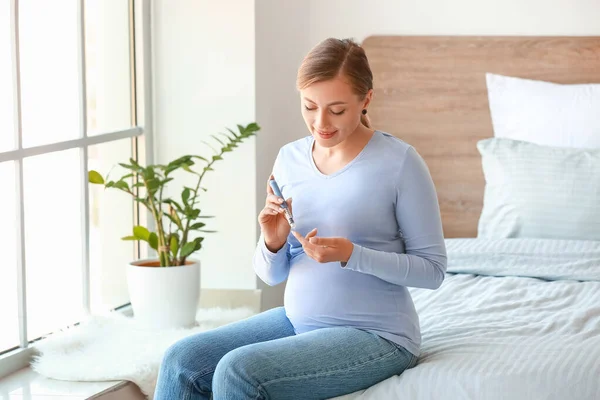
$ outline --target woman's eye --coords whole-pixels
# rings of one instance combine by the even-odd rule
[[[331,111],[332,114],[338,116],[344,114],[345,110],[344,110],[337,112]],[[315,108],[310,108],[305,105],[304,108],[307,111],[314,111],[317,109]]]

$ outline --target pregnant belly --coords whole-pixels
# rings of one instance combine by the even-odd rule
[[[331,263],[321,264],[304,255],[293,260],[285,291],[285,306],[288,317],[298,333],[329,326],[349,326],[366,329],[389,330],[398,325],[402,313],[399,309],[399,299],[405,295],[405,288],[391,284],[373,276],[341,268],[340,263]]]

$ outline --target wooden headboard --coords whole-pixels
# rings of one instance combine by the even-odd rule
[[[493,136],[485,77],[485,72],[560,83],[600,83],[600,37],[540,37],[392,36],[374,36],[365,39],[362,45],[366,52],[374,75],[374,99],[369,109],[369,114],[375,128],[397,136],[415,147],[427,163],[436,186],[443,221],[445,237],[476,237],[478,221],[483,202],[484,181],[480,155],[476,148],[477,141]]]

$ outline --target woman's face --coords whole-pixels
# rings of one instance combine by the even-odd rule
[[[360,118],[362,111],[368,104],[372,95],[372,90],[362,101],[359,96],[352,92],[350,84],[340,76],[330,80],[315,83],[301,90],[301,104],[303,118],[309,130],[318,144],[324,147],[332,147],[342,142],[356,130],[360,123]]]

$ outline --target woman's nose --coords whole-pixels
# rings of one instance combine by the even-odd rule
[[[328,121],[328,117],[326,113],[322,111],[317,113],[316,121],[316,126],[319,128],[326,128],[329,126]]]

